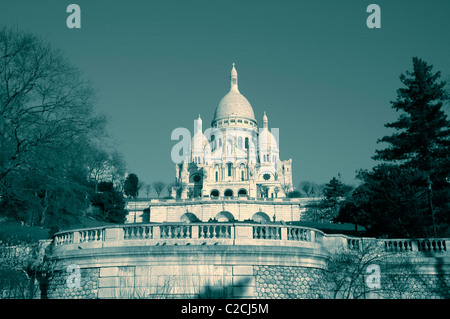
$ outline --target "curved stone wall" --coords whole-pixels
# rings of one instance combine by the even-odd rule
[[[48,262],[52,265],[52,273],[48,280],[47,297],[52,298],[267,298],[273,299],[302,298],[331,298],[341,295],[333,293],[333,285],[330,281],[328,263],[339,250],[358,252],[371,243],[390,255],[391,266],[382,265],[384,290],[376,294],[365,294],[371,298],[449,298],[450,270],[450,258],[447,251],[448,241],[444,239],[410,240],[383,240],[356,238],[339,235],[326,235],[315,229],[278,224],[214,223],[162,223],[158,224],[138,224],[75,230],[56,234],[47,255]],[[407,256],[417,269],[404,284],[399,281],[406,272],[398,269],[395,259],[399,256]],[[359,280],[364,283],[364,272]]]

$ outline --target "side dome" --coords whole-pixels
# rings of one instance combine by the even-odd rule
[[[258,147],[260,151],[271,151],[278,152],[278,149],[279,150],[277,141],[273,135],[267,128],[263,128],[260,132],[258,138]]]

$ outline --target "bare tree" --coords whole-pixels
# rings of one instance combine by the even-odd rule
[[[275,197],[278,197],[278,194],[280,191],[281,190],[280,187],[276,186],[274,189]]]
[[[417,273],[417,266],[410,263],[410,259],[406,256],[395,252],[386,251],[383,243],[377,240],[361,238],[355,241],[356,244],[347,248],[342,248],[332,253],[328,262],[327,269],[324,278],[330,288],[331,298],[336,299],[351,299],[372,298],[378,296],[388,296],[402,291],[406,289],[406,285],[405,281],[398,281],[396,277],[400,274],[404,277],[408,278]]]
[[[150,197],[150,193],[152,188],[152,185],[150,184],[146,184],[145,187],[146,195],[148,199]]]
[[[153,183],[153,188],[157,194],[158,198],[159,198],[161,193],[166,186],[166,184],[160,181],[158,181]]]
[[[65,211],[79,210],[87,204],[87,178],[89,174],[86,145],[96,140],[106,137],[104,117],[95,113],[93,106],[94,96],[92,88],[76,68],[69,64],[59,51],[52,49],[49,44],[35,36],[12,29],[2,28],[0,32],[0,194],[2,198],[2,205],[12,208],[19,206],[31,217],[31,223],[38,215],[40,224],[45,223],[47,214],[50,208],[54,213]]]

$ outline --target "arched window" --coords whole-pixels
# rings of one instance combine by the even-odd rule
[[[232,175],[232,163],[227,163],[227,170],[228,174],[227,174],[230,178]]]
[[[231,189],[227,189],[226,191],[225,189],[224,196],[228,196],[229,197],[233,196],[233,191]]]
[[[188,223],[192,222],[196,222],[200,220],[198,218],[195,214],[188,212],[184,214],[180,217],[180,221],[182,222],[186,222]]]
[[[214,218],[220,222],[227,222],[235,220],[233,215],[229,212],[227,211],[223,211],[219,213]]]
[[[211,150],[214,151],[215,149],[215,143],[216,145],[215,140],[215,135],[212,135],[211,138]]]
[[[240,189],[238,192],[238,196],[247,196],[247,192],[246,189]]]
[[[212,190],[210,194],[210,197],[218,197],[219,195],[219,191],[217,190]]]
[[[244,172],[242,169],[241,174],[241,181],[244,181]]]
[[[216,171],[215,174],[215,180],[217,183],[218,179],[218,171]]]
[[[249,147],[249,140],[247,136],[245,139],[245,149],[247,149],[248,151]]]
[[[266,213],[262,212],[257,212],[252,216],[252,220],[262,223],[266,223],[271,221],[269,216]]]

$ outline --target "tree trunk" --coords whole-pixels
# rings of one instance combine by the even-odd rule
[[[41,218],[39,223],[41,227],[42,226],[43,226],[45,222],[46,214],[49,206],[48,199],[48,192],[46,189],[45,193],[44,198],[43,200],[44,204],[43,208],[41,212]]]

